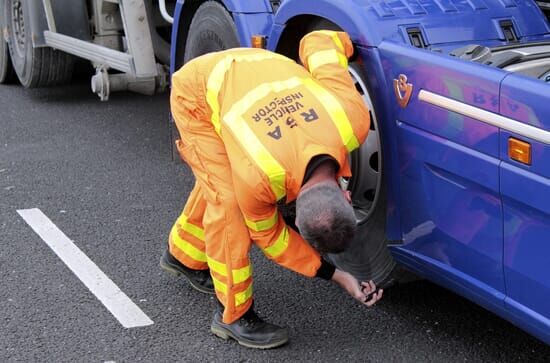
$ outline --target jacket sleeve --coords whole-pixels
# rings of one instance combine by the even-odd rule
[[[322,260],[318,252],[293,229],[287,226],[279,212],[277,206],[273,201],[272,193],[266,183],[259,183],[253,188],[237,192],[237,199],[246,224],[249,230],[251,239],[260,247],[266,256],[282,266],[306,276],[311,277],[317,276],[322,264]],[[235,184],[239,185],[238,180]]]
[[[354,51],[352,43],[348,33],[324,30],[312,32],[304,36],[300,43],[299,56],[303,65],[318,82],[325,88],[331,91],[343,108],[353,127],[356,136],[360,144],[364,142],[370,126],[370,117],[368,108],[356,88],[353,80],[348,71],[348,59],[352,56]]]

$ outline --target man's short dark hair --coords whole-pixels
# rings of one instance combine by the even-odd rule
[[[336,183],[320,183],[311,187],[300,193],[296,201],[296,223],[302,237],[322,253],[339,253],[344,251],[349,245],[356,231],[357,227],[355,214],[353,208],[345,198],[341,190]]]

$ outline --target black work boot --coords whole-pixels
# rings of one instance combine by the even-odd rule
[[[280,346],[288,342],[288,333],[287,329],[266,322],[256,315],[252,307],[240,319],[231,324],[225,324],[222,320],[222,313],[218,311],[215,314],[211,326],[211,331],[217,336],[225,340],[232,338],[242,345],[251,348],[268,349]]]
[[[191,269],[182,264],[171,255],[168,250],[165,250],[160,260],[160,267],[166,271],[177,276],[183,275],[189,282],[193,288],[201,292],[209,294],[215,294],[213,283],[209,270],[197,270]]]

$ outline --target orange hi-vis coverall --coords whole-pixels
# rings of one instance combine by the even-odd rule
[[[287,203],[296,199],[303,182],[306,166],[315,155],[327,154],[339,163],[339,176],[351,176],[347,155],[365,140],[370,124],[369,113],[347,70],[348,59],[354,51],[348,35],[342,32],[316,31],[305,36],[301,41],[299,55],[306,68],[281,55],[260,49],[242,48],[207,54],[191,61],[174,74],[172,79],[171,110],[181,137],[177,142],[179,153],[192,169],[197,180],[181,215],[170,232],[169,252],[183,264],[192,269],[210,269],[217,297],[224,306],[223,321],[230,324],[240,318],[252,305],[252,268],[248,256],[252,240],[271,259],[285,267],[310,277],[315,276],[321,265],[320,255],[296,232],[287,226],[278,211],[276,202],[286,197]]]

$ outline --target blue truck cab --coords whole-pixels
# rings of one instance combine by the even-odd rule
[[[349,69],[371,112],[373,126],[366,142],[352,157],[354,177],[343,182],[352,192],[361,233],[345,253],[330,257],[335,264],[362,279],[373,279],[384,286],[399,278],[400,267],[404,267],[481,305],[550,344],[550,161],[550,28],[547,3],[530,0],[377,0],[189,1],[177,0],[172,33],[171,68],[172,73],[190,59],[208,52],[238,46],[251,46],[252,35],[263,35],[268,49],[296,59],[299,40],[308,32],[317,29],[336,29],[346,31],[352,38],[359,56]]]

